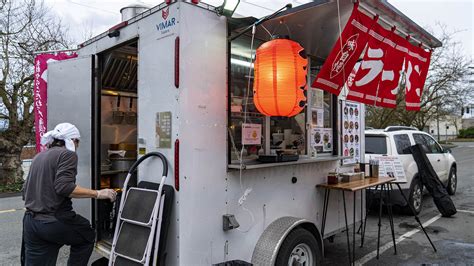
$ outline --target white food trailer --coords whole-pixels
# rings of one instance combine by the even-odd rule
[[[341,98],[308,86],[308,102],[302,113],[292,118],[265,117],[257,112],[246,90],[252,79],[250,46],[251,31],[230,42],[230,37],[255,22],[255,18],[227,18],[216,14],[215,8],[203,3],[195,4],[184,1],[175,1],[168,5],[164,3],[150,9],[137,7],[142,12],[79,46],[76,59],[48,63],[48,129],[65,120],[75,124],[82,133],[77,181],[80,185],[97,189],[105,187],[119,188],[123,184],[124,168],[110,168],[109,163],[121,165],[151,151],[159,151],[168,158],[170,170],[166,184],[175,189],[165,241],[160,244],[160,264],[165,265],[207,265],[240,259],[258,265],[274,264],[286,249],[295,254],[297,247],[313,254],[313,261],[320,260],[323,249],[323,239],[345,229],[342,199],[335,195],[330,198],[325,234],[321,235],[323,191],[316,189],[316,185],[325,182],[329,171],[353,171],[353,164],[342,165],[343,155]],[[337,39],[339,30],[337,1],[314,1],[283,12],[256,28],[254,48],[270,38],[267,31],[277,34],[287,34],[304,47],[308,56],[308,85],[312,81]],[[107,257],[111,245],[116,208],[108,202],[78,200],[74,202],[77,212],[90,219],[97,231],[97,250]],[[425,43],[430,43],[435,39],[386,2],[371,0],[360,3],[367,13],[380,14],[381,18]],[[293,150],[300,157],[296,162],[259,163],[256,159],[260,154],[271,154],[280,148]],[[159,182],[162,166],[160,161],[147,160],[139,168],[137,181]],[[353,7],[351,0],[340,0],[340,25],[345,25]],[[360,117],[358,158],[364,158],[364,110],[361,104]],[[242,123],[258,131],[260,138],[254,143],[246,141],[248,129],[243,129]],[[117,149],[131,156],[110,159]],[[359,201],[347,193],[348,202]],[[352,221],[352,211],[349,207],[347,220]],[[307,242],[308,235],[317,242]],[[323,140],[314,140],[317,133]],[[293,243],[287,239],[289,235],[293,236]],[[362,217],[356,212],[357,222]]]

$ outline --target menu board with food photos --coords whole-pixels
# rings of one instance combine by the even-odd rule
[[[361,128],[361,104],[353,102],[347,101],[342,101],[342,156],[350,156],[351,158],[343,160],[343,164],[350,164],[359,163],[361,160],[361,132],[364,128]]]
[[[318,151],[316,152],[328,152],[332,151],[332,129],[330,128],[313,128],[311,133],[312,133],[311,143],[313,147]]]

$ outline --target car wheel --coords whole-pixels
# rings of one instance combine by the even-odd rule
[[[450,195],[454,195],[456,191],[457,185],[457,179],[456,168],[452,167],[451,168],[449,174],[447,189],[448,194]]]
[[[417,216],[421,211],[422,207],[423,193],[423,186],[418,178],[414,178],[416,179],[413,179],[410,187],[409,202],[413,208],[414,211]],[[405,212],[408,214],[413,215],[413,213],[409,206],[405,206]]]
[[[302,228],[297,228],[290,232],[283,242],[280,248],[277,256],[275,265],[307,266],[321,265],[322,257],[318,243],[314,236],[308,231]]]

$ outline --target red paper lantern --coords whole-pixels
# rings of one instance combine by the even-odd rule
[[[256,59],[254,65],[254,72],[255,76],[254,83],[254,103],[259,112],[268,116],[280,116],[291,117],[297,115],[304,107],[306,103],[307,65],[307,61],[304,48],[296,42],[288,39],[275,39],[261,45],[256,52]]]

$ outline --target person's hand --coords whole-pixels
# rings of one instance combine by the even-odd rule
[[[112,202],[114,202],[116,198],[116,194],[118,194],[112,189],[100,189],[102,190],[97,190],[97,199],[108,199]]]

